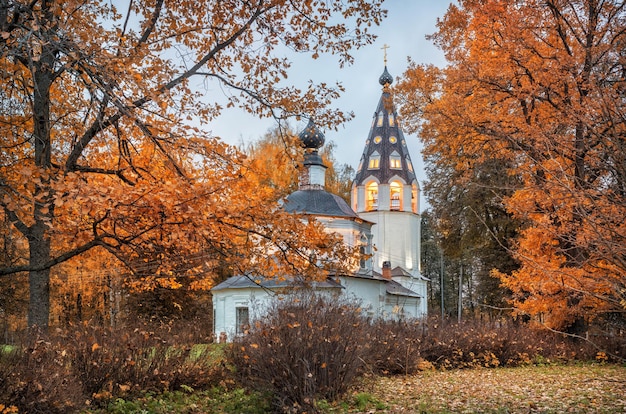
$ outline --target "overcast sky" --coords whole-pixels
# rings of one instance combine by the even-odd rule
[[[373,28],[378,37],[375,43],[353,52],[355,59],[354,64],[340,69],[333,57],[323,57],[314,61],[296,62],[289,78],[295,85],[304,87],[308,79],[318,82],[334,83],[340,81],[346,89],[342,97],[336,102],[336,106],[346,112],[352,111],[355,117],[336,131],[332,130],[324,131],[327,143],[331,139],[336,145],[335,155],[338,162],[342,164],[347,163],[356,169],[369,132],[372,117],[381,94],[381,87],[377,81],[383,71],[384,65],[382,45],[387,44],[387,67],[394,79],[405,71],[408,57],[419,63],[431,63],[442,67],[445,63],[442,52],[425,39],[425,35],[434,33],[437,17],[442,18],[450,3],[448,0],[386,0],[384,7],[389,10],[388,16],[379,27]],[[214,134],[233,145],[258,139],[274,125],[272,120],[260,120],[238,111],[232,110],[225,113],[209,125]],[[423,164],[418,137],[405,134],[410,152],[420,183],[424,180]],[[306,125],[306,121],[302,121],[295,126],[300,129]]]

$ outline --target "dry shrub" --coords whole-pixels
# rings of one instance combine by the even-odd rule
[[[132,330],[112,330],[105,328],[81,327],[68,334],[65,341],[68,351],[72,354],[74,370],[84,385],[85,393],[98,401],[106,401],[114,396],[136,394],[146,391],[159,392],[180,389],[182,385],[202,389],[218,384],[225,376],[223,365],[215,363],[208,355],[210,348],[206,347],[200,348],[189,345],[180,345],[170,344],[168,340],[151,330],[136,328]]]
[[[83,407],[85,400],[81,385],[71,368],[71,357],[65,350],[49,340],[34,329],[29,336],[33,339],[25,341],[22,346],[17,346],[11,351],[0,351],[0,404],[17,408],[19,413],[35,413],[58,414],[77,412]]]
[[[12,352],[0,352],[0,404],[17,407],[20,413],[68,413],[82,409],[87,404],[102,405],[117,397],[127,397],[141,394],[146,391],[160,392],[179,389],[186,386],[198,389],[208,389],[226,379],[227,369],[211,355],[213,348],[206,344],[194,345],[177,345],[147,329],[118,330],[82,325],[63,332],[57,332],[52,336],[39,335],[21,345],[16,346]]]
[[[334,400],[346,392],[366,367],[369,351],[369,321],[363,315],[357,304],[338,298],[306,292],[298,292],[280,300],[274,301],[266,317],[254,324],[246,335],[236,338],[227,357],[235,367],[239,379],[246,385],[265,392],[270,392],[274,397],[277,410],[314,412],[316,399]]]
[[[375,371],[384,374],[408,374],[432,367],[443,369],[508,366],[514,366],[538,363],[598,360],[598,356],[620,355],[620,338],[596,338],[595,343],[513,321],[501,321],[494,323],[472,320],[459,323],[443,322],[436,318],[423,321],[378,321],[372,329],[372,345],[375,356],[372,362]],[[610,349],[608,353],[599,353],[599,349]]]

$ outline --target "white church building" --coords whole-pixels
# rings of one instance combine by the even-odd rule
[[[379,80],[382,91],[353,184],[350,205],[340,197],[325,190],[325,167],[317,151],[324,143],[324,136],[311,120],[299,136],[305,149],[305,158],[298,190],[286,197],[283,207],[286,211],[308,215],[323,223],[327,230],[341,235],[347,245],[359,247],[365,257],[351,275],[329,275],[326,281],[314,283],[312,287],[318,292],[333,292],[360,301],[362,307],[370,316],[389,319],[418,318],[425,316],[427,311],[427,279],[420,274],[420,240],[419,187],[403,133],[399,124],[389,87],[393,80],[386,67]],[[267,280],[239,275],[230,278],[212,288],[215,337],[225,341],[240,333],[251,321],[262,316],[270,302],[278,295],[292,287],[294,282],[290,280]]]

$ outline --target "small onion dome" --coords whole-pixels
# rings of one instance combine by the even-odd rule
[[[385,66],[383,74],[381,75],[379,79],[379,83],[383,86],[384,86],[392,84],[393,80],[393,78],[389,73],[386,66]]]
[[[323,133],[319,130],[311,118],[304,130],[299,134],[299,138],[306,149],[318,149],[322,147],[325,141],[325,137]]]

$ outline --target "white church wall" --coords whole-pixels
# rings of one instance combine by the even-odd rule
[[[374,269],[378,272],[382,272],[382,265],[384,261],[391,261],[391,268],[399,266],[405,269],[415,276],[419,275],[419,238],[415,238],[419,236],[420,219],[418,215],[408,212],[373,211],[360,214],[363,218],[376,223],[372,229],[373,238],[372,242],[376,250],[374,254]]]
[[[402,296],[388,295],[385,302],[385,318],[390,319],[412,319],[424,316],[421,310],[420,302],[422,302],[421,298],[417,298]]]
[[[364,310],[369,316],[376,317],[382,316],[384,304],[384,298],[386,294],[385,288],[385,284],[378,280],[355,277],[344,277],[340,277],[341,284],[345,287],[344,295],[350,299],[359,300]]]
[[[237,334],[238,318],[238,308],[248,308],[248,324],[265,314],[274,296],[272,292],[265,289],[257,288],[241,288],[239,289],[226,289],[213,293],[214,323],[214,334],[217,340],[232,340],[233,336]]]
[[[267,315],[275,300],[288,298],[289,293],[279,293],[275,291],[259,287],[249,288],[226,289],[213,292],[214,335],[217,341],[222,342],[226,341],[231,342],[236,335],[241,334],[238,330],[238,309],[242,309],[246,308],[248,317],[247,325],[251,324]],[[326,295],[330,296],[336,294],[339,289],[320,288],[322,289],[316,289],[316,294]]]

